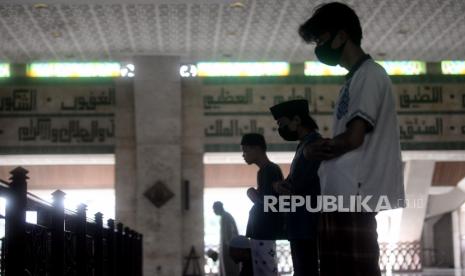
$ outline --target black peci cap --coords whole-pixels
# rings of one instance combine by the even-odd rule
[[[271,107],[270,110],[275,120],[277,120],[282,117],[286,117],[291,118],[296,115],[305,116],[309,116],[309,111],[308,102],[309,101],[305,100],[300,99],[302,100],[293,100],[281,103]]]

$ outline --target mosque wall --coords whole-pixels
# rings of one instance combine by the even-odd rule
[[[193,246],[200,255],[203,250],[203,190],[206,180],[212,185],[230,172],[223,168],[223,174],[213,166],[204,171],[203,152],[240,151],[239,140],[243,133],[256,132],[264,134],[268,142],[270,151],[291,151],[295,149],[295,143],[283,142],[278,135],[275,123],[268,110],[270,106],[290,99],[308,99],[311,113],[318,123],[323,136],[331,136],[332,114],[343,78],[308,78],[300,77],[278,78],[202,78],[175,80],[174,75],[177,71],[167,73],[171,79],[145,77],[138,80],[14,80],[0,84],[0,154],[115,153],[116,216],[118,220],[148,235],[147,246],[155,248],[146,254],[147,272],[167,275],[172,272],[167,266],[180,264]],[[393,80],[399,118],[401,143],[404,150],[436,150],[465,149],[465,80],[460,78],[396,77]],[[159,209],[150,204],[143,194],[160,178],[173,193],[175,198]],[[162,256],[154,254],[172,248],[174,239],[176,247]],[[172,232],[170,239],[162,242],[162,236]],[[164,163],[165,169],[153,169],[155,165]],[[152,94],[161,90],[165,95]],[[142,183],[145,176],[151,179]],[[150,166],[143,165],[150,160]],[[152,212],[157,218],[151,217]]]

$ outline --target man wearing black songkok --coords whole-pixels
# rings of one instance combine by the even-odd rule
[[[321,139],[316,122],[309,116],[308,102],[305,100],[293,100],[276,105],[270,108],[270,110],[279,127],[279,133],[282,138],[287,141],[299,141],[296,152],[291,164],[289,176],[283,181],[274,184],[276,192],[280,194],[297,195],[305,197],[310,196],[312,208],[315,208],[317,197],[320,193],[320,186],[317,172],[321,161],[313,160],[308,160],[304,157],[303,150],[305,146]],[[319,217],[318,213],[312,213],[307,211],[305,206],[295,208],[297,212],[291,212],[286,214],[287,232],[290,243],[294,269],[294,276],[319,276],[318,269],[317,226]]]

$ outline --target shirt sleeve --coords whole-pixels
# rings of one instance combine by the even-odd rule
[[[369,74],[373,72],[369,72],[364,74],[360,74],[355,78],[352,81],[350,85],[350,97],[348,109],[348,117],[347,124],[357,117],[361,118],[370,124],[374,128],[377,122],[379,111],[381,109],[382,101],[383,82],[377,74]]]

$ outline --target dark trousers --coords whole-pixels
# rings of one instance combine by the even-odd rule
[[[294,276],[318,276],[318,254],[317,241],[309,239],[309,240],[300,239],[298,240],[290,240],[291,252],[293,263],[294,272]]]
[[[320,276],[381,276],[379,265],[379,248],[376,229],[377,225],[375,217],[376,213],[342,213],[335,212],[331,213],[322,213],[319,228],[319,242]]]

